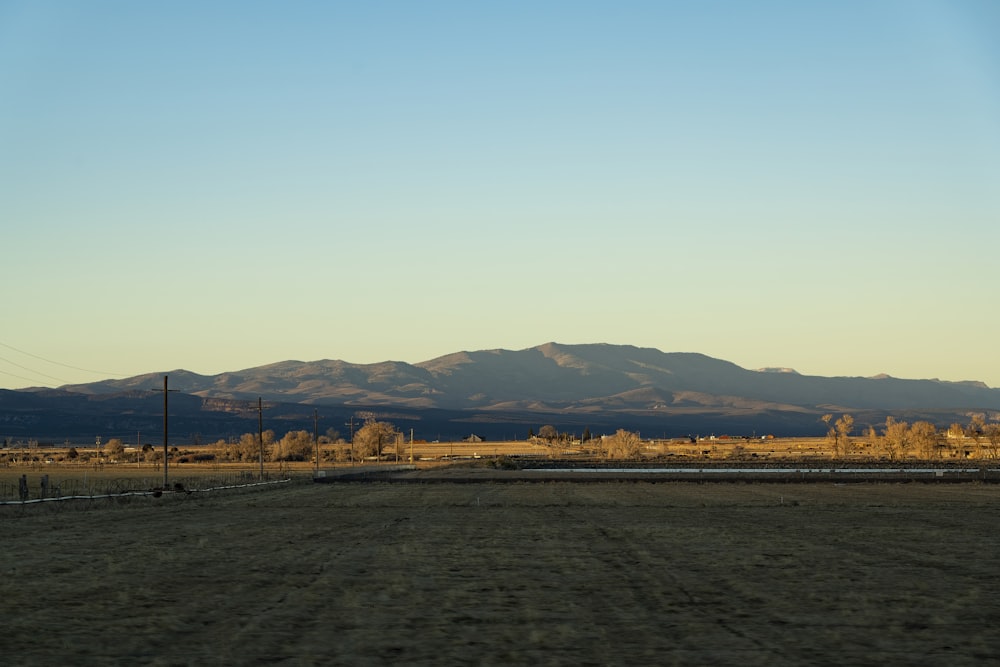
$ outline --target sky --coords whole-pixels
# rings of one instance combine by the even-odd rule
[[[1000,2],[965,0],[622,2],[77,2],[0,0],[0,388],[59,385],[180,369],[211,375],[286,360],[423,361],[461,350],[522,349],[547,342],[628,344],[671,352],[698,352],[748,367],[789,367],[810,375],[979,380],[1000,388],[997,252],[1000,228]]]

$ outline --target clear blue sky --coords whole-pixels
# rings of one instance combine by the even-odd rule
[[[997,250],[1000,242],[1000,3],[990,1],[724,2],[61,2],[0,0],[0,387],[53,385],[182,368],[208,374],[286,360],[421,361],[459,350],[528,347],[550,341],[619,343],[709,354],[747,367],[786,366],[810,374],[982,380],[1000,387]]]

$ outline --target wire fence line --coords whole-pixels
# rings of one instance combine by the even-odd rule
[[[291,478],[240,483],[221,483],[217,485],[201,488],[189,488],[179,481],[171,488],[152,488],[140,490],[135,489],[116,491],[106,490],[97,494],[92,490],[88,493],[80,493],[62,494],[61,484],[49,487],[44,482],[41,496],[34,498],[27,498],[25,488],[22,484],[18,490],[20,498],[15,500],[0,500],[0,506],[25,505],[81,500],[120,499],[131,497],[160,497],[167,494],[196,494],[283,484],[292,482]],[[13,485],[4,483],[2,490],[3,496],[9,497]]]

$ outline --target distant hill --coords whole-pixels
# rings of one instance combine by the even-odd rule
[[[667,353],[651,348],[602,344],[568,345],[550,343],[518,351],[498,349],[455,353],[417,364],[389,361],[372,364],[354,364],[339,360],[287,361],[209,376],[177,370],[35,392],[8,392],[0,397],[0,430],[31,412],[36,417],[48,407],[86,400],[86,410],[93,411],[102,397],[101,411],[126,410],[119,401],[147,401],[153,407],[166,374],[171,387],[189,396],[190,406],[207,419],[211,413],[228,414],[218,407],[262,399],[273,405],[300,406],[289,413],[336,408],[349,416],[352,409],[400,410],[416,419],[432,413],[465,432],[466,424],[532,424],[548,414],[548,422],[627,425],[637,421],[703,431],[757,431],[818,430],[818,416],[826,412],[850,412],[857,417],[884,420],[884,414],[955,420],[970,411],[1000,411],[1000,391],[978,382],[946,382],[938,380],[905,380],[882,376],[875,378],[805,376],[787,368],[747,369],[697,353]],[[27,394],[34,398],[16,398],[7,394]]]
[[[286,361],[207,377],[182,370],[62,387],[66,391],[91,394],[160,389],[164,373],[170,375],[170,386],[196,396],[250,400],[262,396],[265,400],[314,404],[357,404],[456,409],[546,405],[563,409],[578,409],[612,399],[623,408],[652,409],[657,405],[698,399],[714,405],[723,397],[738,397],[746,403],[805,407],[828,406],[849,409],[919,409],[964,407],[1000,410],[1000,391],[976,382],[945,382],[937,380],[905,380],[882,376],[876,378],[804,376],[790,369],[746,370],[732,363],[693,353],[666,353],[650,348],[603,344],[569,345],[550,343],[514,352],[504,349],[456,353],[413,365],[390,361],[373,364],[353,364],[340,360]],[[658,390],[656,395],[636,390]]]

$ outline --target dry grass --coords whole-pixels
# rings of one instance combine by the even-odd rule
[[[0,513],[4,661],[16,665],[137,663],[142,664],[506,664],[977,665],[1000,660],[1000,604],[995,597],[996,554],[1000,552],[1000,487],[983,485],[571,484],[300,484],[267,491],[146,498],[95,505],[94,511],[48,506],[5,508]]]

